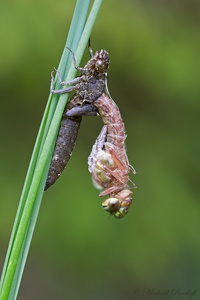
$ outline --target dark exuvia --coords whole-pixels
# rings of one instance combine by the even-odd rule
[[[106,91],[107,70],[110,61],[108,52],[105,50],[98,51],[93,55],[90,48],[91,59],[87,63],[84,68],[81,68],[76,65],[74,54],[72,53],[75,68],[82,74],[69,82],[62,82],[58,71],[57,74],[61,85],[65,86],[70,85],[69,87],[58,90],[53,90],[54,80],[52,73],[51,88],[51,93],[56,94],[60,94],[74,91],[76,92],[67,106],[62,118],[61,124],[56,143],[45,187],[45,191],[52,185],[53,185],[64,169],[71,156],[73,149],[74,149],[82,117],[82,115],[97,115],[99,110],[92,104],[102,93]],[[68,116],[67,112],[72,109],[79,110],[80,114],[77,111],[76,116]]]

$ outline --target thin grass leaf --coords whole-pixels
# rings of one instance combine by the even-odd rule
[[[68,93],[60,97],[57,95],[50,95],[44,114],[43,118],[33,152],[24,186],[11,237],[1,279],[0,292],[0,300],[11,299],[16,299],[22,276],[30,245],[40,206],[49,167],[56,138],[59,127],[61,117],[67,101]],[[77,47],[76,58],[79,64],[90,35],[93,26],[102,2],[99,0],[94,1],[87,23],[85,22],[90,1],[84,0],[78,0],[76,6],[66,45],[75,51]],[[59,66],[61,76],[68,73],[67,78],[72,79],[75,75],[75,71],[70,53],[64,49]],[[56,81],[56,88],[59,84]]]

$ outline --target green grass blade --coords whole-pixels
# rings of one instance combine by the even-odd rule
[[[37,219],[45,184],[49,166],[51,159],[53,150],[63,111],[67,102],[68,94],[60,96],[58,95],[50,95],[45,111],[33,152],[24,186],[11,237],[5,262],[1,279],[0,292],[0,300],[11,299],[16,299],[21,280],[33,233]],[[76,6],[66,45],[75,51],[77,47],[76,56],[77,62],[80,63],[81,58],[88,41],[95,20],[102,1],[94,1],[87,23],[85,22],[90,1],[84,0],[78,0]],[[64,49],[59,66],[60,71],[62,76],[68,73],[67,79],[72,79],[76,72],[71,61],[72,59],[70,53]],[[56,81],[56,88],[60,85]]]

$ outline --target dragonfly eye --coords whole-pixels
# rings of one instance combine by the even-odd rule
[[[108,52],[105,50],[99,50],[101,51],[97,51],[95,57],[96,57],[95,68],[99,73],[105,74],[105,73],[108,68],[110,61]]]
[[[117,198],[110,198],[106,200],[102,203],[102,207],[107,211],[111,213],[110,214],[114,215],[115,217],[119,219],[124,217],[128,212],[128,210],[129,206],[121,207],[121,204],[119,199]]]
[[[100,73],[105,73],[106,68],[105,65],[102,60],[97,60],[96,64],[95,65],[95,69]]]
[[[102,207],[109,212],[117,212],[120,208],[120,203],[118,198],[110,198],[106,200],[102,203]]]

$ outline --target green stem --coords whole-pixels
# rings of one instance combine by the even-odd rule
[[[6,257],[3,269],[0,286],[0,300],[12,299],[16,299],[29,249],[32,237],[36,223],[43,194],[48,171],[58,130],[60,125],[60,121],[67,102],[68,93],[59,97],[59,95],[50,95],[45,111],[33,152],[23,189],[18,210],[16,216]],[[74,51],[77,49],[75,53],[77,62],[79,64],[87,44],[96,18],[103,0],[96,0],[93,4],[87,22],[85,23],[90,0],[78,0],[76,6],[68,37],[66,44]],[[61,75],[68,73],[67,78],[72,79],[75,75],[76,71],[71,61],[71,54],[64,48],[59,67]]]

